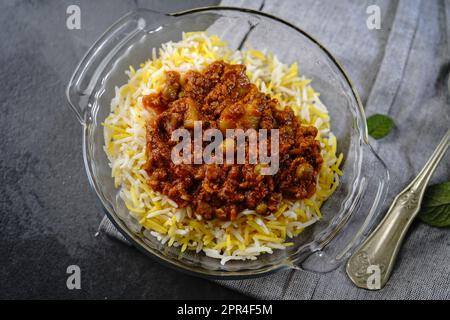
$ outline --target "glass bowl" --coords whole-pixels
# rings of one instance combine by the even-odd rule
[[[125,238],[142,251],[161,262],[196,275],[226,279],[258,276],[287,268],[304,269],[317,272],[327,272],[335,269],[346,260],[353,250],[365,237],[379,219],[380,209],[386,194],[389,177],[387,169],[369,145],[364,111],[358,95],[342,67],[325,47],[304,31],[281,19],[264,13],[234,7],[207,7],[171,14],[165,14],[142,9],[129,13],[109,28],[89,50],[76,69],[67,87],[67,98],[83,129],[83,151],[86,170],[90,183],[97,194],[108,217]],[[321,94],[322,100],[329,110],[332,129],[338,140],[338,153],[342,152],[345,159],[341,167],[344,173],[337,191],[322,205],[323,218],[293,239],[294,245],[284,250],[274,250],[273,254],[260,255],[257,260],[233,261],[221,266],[220,260],[208,257],[202,253],[187,253],[180,257],[179,248],[166,246],[147,234],[129,214],[114,185],[107,157],[103,149],[104,141],[102,122],[110,112],[110,102],[114,95],[114,88],[128,82],[124,71],[131,65],[137,69],[140,63],[151,57],[152,48],[159,48],[163,42],[181,40],[182,32],[206,30],[225,39],[233,50],[248,45],[256,49],[266,49],[276,55],[281,62],[290,64],[297,61],[301,74],[312,80],[312,87]]]

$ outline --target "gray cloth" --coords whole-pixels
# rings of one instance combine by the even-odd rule
[[[328,48],[342,64],[359,92],[368,116],[375,113],[387,114],[395,120],[396,127],[388,137],[379,141],[371,140],[371,144],[388,166],[391,176],[391,183],[385,210],[395,196],[418,172],[450,125],[450,107],[446,85],[450,64],[450,0],[432,1],[409,0],[321,1],[308,0],[298,1],[277,1],[273,0],[243,1],[224,0],[223,5],[251,7],[284,18],[310,33]],[[356,288],[347,278],[343,267],[327,274],[317,274],[304,271],[285,271],[261,278],[249,280],[219,281],[223,285],[257,298],[280,299],[450,299],[450,233],[448,229],[437,229],[415,221],[408,234],[391,278],[383,290],[372,292]],[[381,30],[369,30],[366,25],[366,8],[374,3],[381,8]],[[432,184],[450,180],[450,154],[446,154],[433,177]],[[105,217],[99,228],[111,235],[121,237]]]

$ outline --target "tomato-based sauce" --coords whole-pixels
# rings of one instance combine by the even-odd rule
[[[320,144],[315,138],[318,130],[312,126],[301,125],[299,118],[295,116],[291,108],[281,109],[277,100],[259,91],[255,85],[251,83],[245,73],[245,66],[240,64],[228,64],[221,61],[216,61],[208,66],[203,72],[189,71],[181,77],[179,73],[172,71],[166,72],[166,81],[163,88],[160,92],[143,97],[143,106],[156,115],[147,122],[147,153],[148,159],[146,169],[149,176],[148,184],[154,190],[168,196],[181,207],[191,206],[195,214],[206,219],[217,218],[225,220],[234,220],[239,212],[247,208],[253,210],[262,215],[268,215],[276,210],[282,198],[296,200],[310,197],[315,193],[317,176],[323,161],[320,152]],[[202,121],[202,131],[213,128],[221,130],[225,134],[226,129],[256,129],[279,129],[279,169],[275,175],[261,175],[261,164],[250,164],[247,157],[244,164],[175,164],[171,159],[171,150],[179,142],[170,140],[174,129],[185,128],[193,135],[195,121]]]

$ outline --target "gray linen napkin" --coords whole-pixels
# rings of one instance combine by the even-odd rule
[[[390,115],[396,121],[396,129],[386,138],[379,141],[371,140],[373,147],[386,163],[391,173],[391,185],[385,208],[389,205],[393,198],[419,171],[444,133],[450,126],[450,106],[446,87],[450,64],[450,0],[421,1],[417,0],[368,0],[360,1],[342,0],[338,1],[328,0],[279,1],[273,0],[242,1],[224,0],[221,5],[241,6],[264,11],[288,20],[320,40],[341,62],[355,85],[365,106],[367,115],[382,113]],[[412,227],[402,249],[395,269],[389,282],[383,290],[372,292],[356,288],[347,278],[343,267],[327,274],[317,274],[304,271],[285,271],[261,278],[248,280],[218,281],[223,285],[257,298],[280,299],[450,299],[450,233],[448,229],[437,229],[417,222]],[[368,6],[374,4],[381,8],[381,30],[369,30],[366,25]],[[450,181],[450,154],[446,154],[431,182]],[[105,216],[100,225],[100,230],[123,241],[124,239]]]

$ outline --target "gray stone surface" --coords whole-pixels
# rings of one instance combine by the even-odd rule
[[[241,295],[209,281],[185,275],[162,266],[129,246],[104,236],[94,237],[103,214],[101,208],[89,186],[84,170],[81,149],[81,128],[71,111],[67,108],[64,92],[66,84],[76,64],[90,45],[111,23],[136,6],[147,7],[162,11],[171,11],[217,2],[213,1],[54,1],[2,1],[0,5],[0,125],[1,129],[0,150],[0,298],[145,298],[244,298]],[[66,9],[69,4],[78,4],[81,9],[81,30],[70,31],[65,28]],[[66,267],[72,264],[80,265],[83,289],[69,291],[66,287]]]

